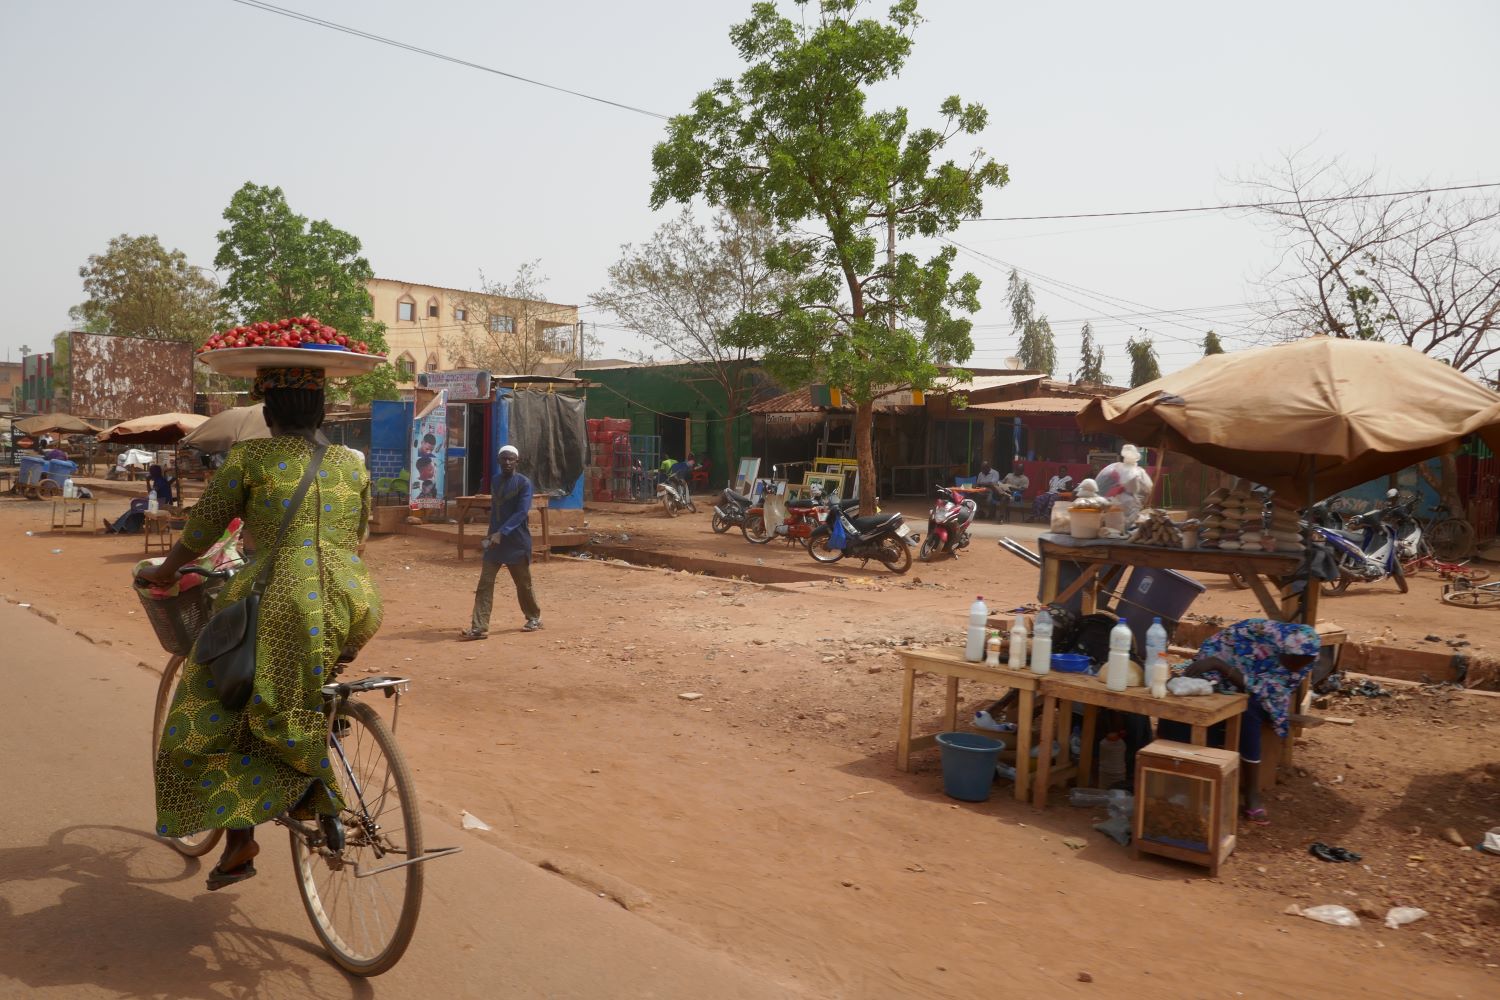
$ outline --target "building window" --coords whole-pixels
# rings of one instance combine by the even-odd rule
[[[429,353],[426,364],[426,371],[431,372],[437,371],[439,367],[439,361],[436,353]]]
[[[396,366],[398,370],[398,380],[404,382],[410,381],[414,380],[415,362],[411,354],[405,352],[396,359]]]
[[[569,355],[573,354],[574,330],[573,325],[553,325],[542,329],[540,340],[543,350],[556,355]]]
[[[398,309],[397,320],[403,322],[413,322],[415,319],[415,302],[411,300],[403,300],[398,302]]]
[[[456,321],[463,322],[467,321],[467,311],[465,307],[460,306],[455,308],[454,313],[454,317]]]
[[[429,299],[427,306],[427,317],[431,319],[437,319],[440,315],[438,300],[434,297]]]
[[[494,334],[509,334],[514,333],[514,317],[510,316],[496,315],[489,315],[489,331]]]

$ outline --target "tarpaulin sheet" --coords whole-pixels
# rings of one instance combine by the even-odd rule
[[[519,470],[531,479],[537,492],[557,496],[569,494],[584,472],[587,459],[585,400],[553,393],[519,390],[514,393],[509,414],[509,440],[520,452]]]

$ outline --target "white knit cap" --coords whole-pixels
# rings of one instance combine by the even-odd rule
[[[515,446],[507,444],[503,446],[499,449],[499,454],[504,455],[508,453],[518,458],[519,458],[519,451]]]

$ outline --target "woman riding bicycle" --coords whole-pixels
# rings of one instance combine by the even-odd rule
[[[276,561],[260,605],[254,692],[242,709],[232,712],[218,701],[209,669],[189,657],[168,713],[155,763],[157,834],[178,838],[213,827],[227,829],[225,852],[207,880],[211,891],[255,876],[255,826],[287,812],[335,827],[344,798],[331,766],[321,691],[342,652],[364,646],[380,627],[382,606],[357,551],[366,534],[371,495],[369,478],[360,456],[342,446],[329,446],[278,547],[274,541],[318,444],[326,444],[318,432],[324,417],[324,370],[310,350],[307,367],[259,369],[252,395],[262,400],[271,438],[236,443],[191,514],[178,542],[160,565],[139,571],[138,579],[165,587],[175,582],[177,571],[197,559],[235,518],[242,518],[255,551],[249,564],[223,587],[216,608],[247,596],[266,557]]]

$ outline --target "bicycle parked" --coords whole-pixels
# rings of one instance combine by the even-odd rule
[[[328,746],[345,804],[338,826],[298,820],[284,813],[273,820],[288,830],[299,895],[317,936],[337,964],[355,976],[370,977],[386,972],[400,960],[413,936],[422,902],[424,882],[423,862],[460,852],[460,847],[425,849],[413,777],[395,738],[401,698],[411,685],[404,677],[378,676],[343,684],[337,678],[351,657],[339,659],[322,691]],[[152,727],[153,765],[181,668],[213,610],[213,597],[238,567],[215,570],[185,566],[178,579],[197,573],[205,582],[161,600],[136,587],[148,617],[164,649],[171,655],[159,684]],[[200,857],[212,851],[225,831],[211,828],[186,837],[161,838],[187,857]],[[389,726],[373,707],[357,698],[378,692],[393,701]]]

